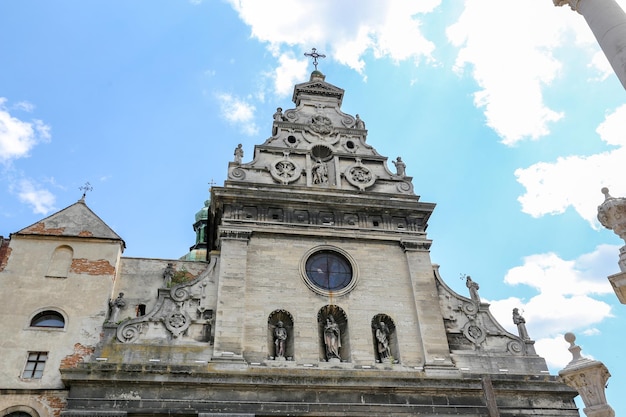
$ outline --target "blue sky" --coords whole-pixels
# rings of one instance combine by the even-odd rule
[[[624,242],[596,222],[596,207],[604,201],[600,189],[606,185],[614,196],[626,196],[626,95],[581,16],[548,0],[533,0],[517,6],[497,0],[333,1],[176,0],[90,1],[7,0],[0,3],[0,235],[9,235],[78,200],[85,181],[94,187],[87,197],[88,205],[127,242],[126,257],[179,258],[194,243],[193,218],[208,196],[209,183],[222,184],[235,147],[242,142],[246,161],[271,134],[271,117],[277,107],[290,108],[293,85],[307,80],[313,65],[302,55],[314,47],[327,56],[318,66],[329,82],[346,90],[343,111],[361,116],[368,127],[368,143],[390,158],[402,156],[421,200],[438,204],[427,231],[434,242],[430,253],[447,283],[461,294],[468,295],[460,275],[467,274],[480,284],[480,294],[503,325],[513,331],[511,309],[521,308],[537,348],[554,374],[571,360],[563,334],[573,330],[585,356],[604,361],[612,374],[606,396],[618,415],[626,414],[626,401],[618,392],[626,383],[626,363],[620,355],[626,320],[626,308],[616,299],[605,276],[618,272],[618,249]]]

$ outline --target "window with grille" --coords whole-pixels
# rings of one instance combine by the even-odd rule
[[[29,352],[27,361],[21,378],[28,379],[38,379],[42,378],[45,363],[48,357],[48,352]]]

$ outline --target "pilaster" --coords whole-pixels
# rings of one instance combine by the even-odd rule
[[[404,250],[408,266],[416,309],[418,330],[424,354],[424,369],[427,374],[446,372],[455,370],[450,355],[450,351],[442,318],[438,295],[429,254],[431,241],[427,240],[412,241],[402,240],[401,245]]]
[[[243,353],[243,345],[245,314],[245,297],[246,285],[247,251],[248,244],[252,231],[233,228],[222,228],[220,232],[220,246],[221,250],[217,299],[220,301],[217,306],[215,322],[214,358],[240,358]]]

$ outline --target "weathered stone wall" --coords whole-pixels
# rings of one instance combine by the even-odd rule
[[[58,368],[75,366],[90,356],[101,337],[102,325],[107,315],[109,298],[112,293],[121,247],[119,241],[101,239],[43,236],[14,236],[10,243],[10,254],[4,270],[0,272],[0,316],[5,337],[0,342],[0,374],[1,388],[52,389],[63,388]],[[26,363],[28,352],[49,352],[41,379],[22,379],[21,375]],[[53,255],[60,246],[67,247],[73,258],[68,260],[66,277],[47,277]],[[65,321],[65,328],[30,327],[31,320],[37,313],[51,309],[61,314]]]
[[[418,366],[423,364],[423,353],[418,343],[417,320],[405,253],[398,242],[366,242],[356,239],[314,238],[261,234],[253,234],[248,245],[245,301],[246,313],[241,318],[245,325],[245,352],[252,360],[264,360],[273,353],[268,351],[267,334],[268,317],[275,310],[284,309],[294,316],[294,361],[318,363],[320,359],[321,338],[318,331],[317,316],[320,309],[326,305],[337,305],[347,314],[348,322],[351,363],[372,365],[375,360],[371,323],[373,317],[383,312],[394,320],[400,349],[400,358],[403,364]],[[339,247],[350,254],[358,266],[358,283],[352,291],[342,296],[323,296],[312,291],[304,282],[300,270],[300,264],[308,251],[320,245],[327,245]],[[423,256],[428,263],[428,253],[424,252]]]

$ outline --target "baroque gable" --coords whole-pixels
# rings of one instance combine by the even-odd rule
[[[406,175],[406,167],[399,156],[394,162],[396,173],[389,170],[387,157],[380,155],[367,141],[367,132],[364,121],[357,115],[345,114],[341,109],[343,90],[325,82],[320,72],[313,72],[310,82],[297,85],[294,90],[294,100],[296,108],[285,110],[279,107],[273,116],[272,135],[261,145],[255,147],[253,161],[246,163],[242,162],[242,150],[239,146],[235,153],[235,161],[230,163],[226,186],[240,183],[275,184],[290,187],[301,187],[317,193],[320,189],[354,191],[372,193],[414,195],[412,178]]]

